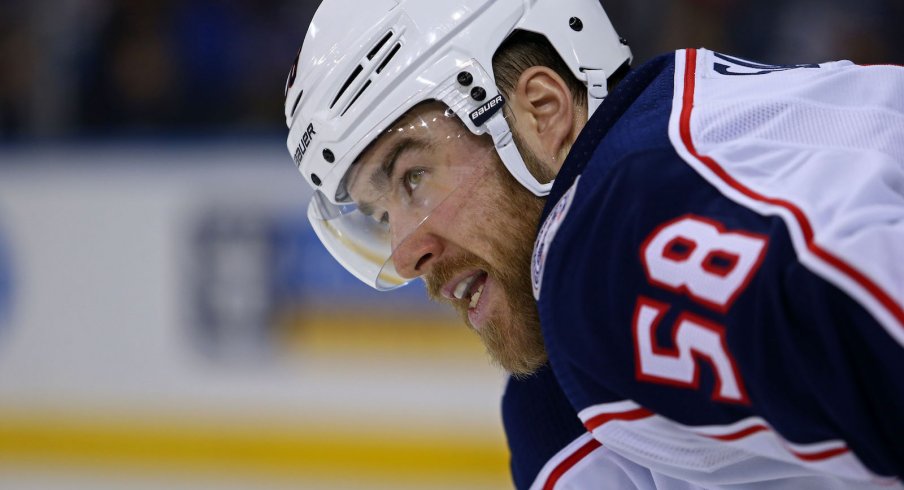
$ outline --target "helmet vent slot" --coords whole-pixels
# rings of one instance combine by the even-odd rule
[[[291,115],[294,117],[302,96],[303,95],[303,91],[304,90],[300,91],[293,105]]]
[[[359,64],[353,72],[349,77],[344,83],[342,87],[339,91],[330,105],[331,110],[336,104],[341,97],[362,71],[363,67]]]
[[[367,80],[348,105],[343,111],[340,115],[340,117],[345,115],[345,114],[355,103],[358,99],[369,86],[371,84],[371,80]]]
[[[367,60],[372,60],[380,50],[392,36],[394,32],[390,31],[371,49],[367,56]]]
[[[381,63],[376,70],[376,74],[380,74],[382,71],[399,50],[401,47],[401,43],[397,43],[387,55],[385,59]]]
[[[361,58],[354,70],[344,82],[329,107],[338,118],[344,116],[374,82],[378,81],[377,77],[388,65],[402,47],[398,34],[390,30],[375,43],[365,57]]]

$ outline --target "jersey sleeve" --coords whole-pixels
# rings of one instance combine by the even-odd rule
[[[526,490],[559,490],[595,488],[615,488],[629,490],[690,490],[699,488],[688,483],[656,473],[613,452],[591,436],[581,423],[559,386],[552,371],[547,367],[530,377],[520,379],[512,378],[508,381],[502,403],[504,424],[511,455],[510,465],[515,488]]]

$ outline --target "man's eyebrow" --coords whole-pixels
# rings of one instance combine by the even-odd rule
[[[404,138],[395,143],[395,144],[388,153],[380,167],[373,172],[369,179],[370,184],[379,189],[385,188],[391,179],[397,160],[407,151],[428,148],[429,144],[421,140],[409,138]]]

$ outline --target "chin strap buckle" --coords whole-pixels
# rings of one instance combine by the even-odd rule
[[[607,85],[607,77],[604,70],[594,69],[584,69],[583,71],[587,76],[588,106],[588,119],[596,111],[608,94]]]

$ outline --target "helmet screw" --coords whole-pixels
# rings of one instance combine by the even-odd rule
[[[473,76],[468,72],[464,71],[459,73],[457,77],[457,81],[463,86],[470,86],[473,81]]]
[[[582,31],[583,27],[583,23],[581,19],[577,17],[571,17],[569,21],[569,25],[573,31]]]
[[[320,186],[322,183],[321,179],[315,174],[311,174],[311,179],[315,186]]]
[[[474,87],[471,91],[471,96],[474,100],[479,101],[483,101],[486,97],[486,90],[481,87]]]
[[[325,160],[329,163],[334,163],[335,159],[335,157],[332,151],[328,149],[324,149],[322,154],[323,154],[324,161]]]

